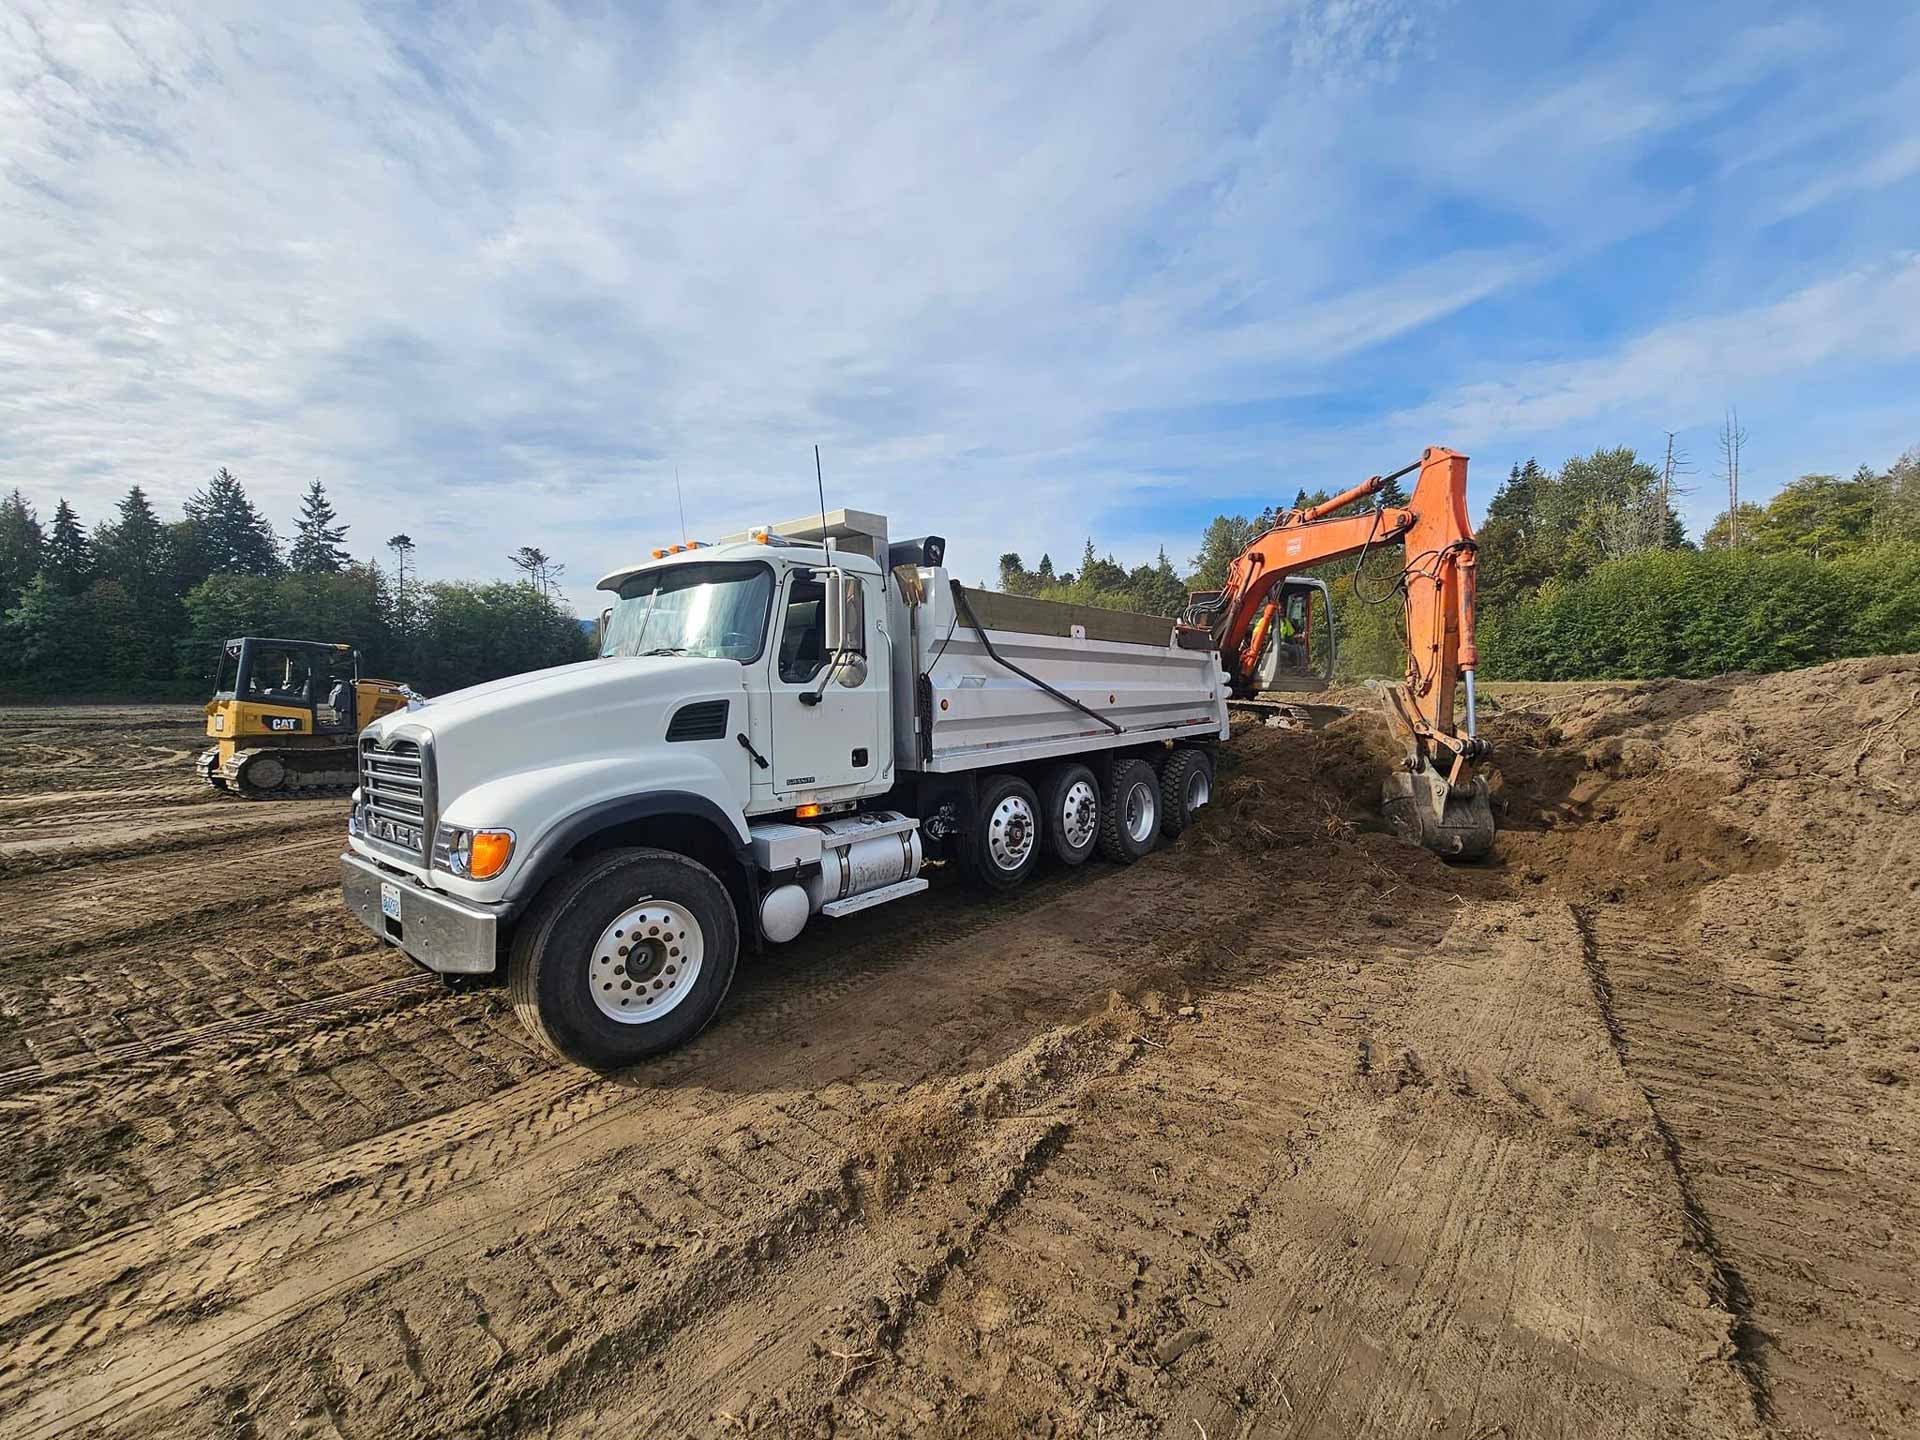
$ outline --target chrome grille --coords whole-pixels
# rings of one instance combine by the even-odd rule
[[[363,739],[360,746],[361,824],[367,839],[417,859],[425,859],[428,822],[426,761],[417,742],[398,739],[385,749],[370,739]]]

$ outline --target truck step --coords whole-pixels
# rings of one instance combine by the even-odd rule
[[[857,895],[827,903],[821,907],[820,914],[836,918],[859,912],[927,889],[930,883],[924,878],[915,877]]]

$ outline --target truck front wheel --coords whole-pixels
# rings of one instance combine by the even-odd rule
[[[518,928],[509,960],[511,996],[517,1016],[534,1038],[558,1056],[597,1069],[617,1069],[674,1047],[696,1036],[714,1018],[730,986],[737,963],[738,923],[727,889],[707,867],[670,851],[634,848],[596,854],[548,887]]]

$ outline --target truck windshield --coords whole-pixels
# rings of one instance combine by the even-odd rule
[[[619,596],[605,624],[601,656],[680,654],[749,662],[761,654],[773,586],[771,568],[751,562],[672,565],[631,577],[619,587]]]

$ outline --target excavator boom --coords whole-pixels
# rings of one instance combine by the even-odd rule
[[[1195,595],[1187,620],[1208,627],[1236,693],[1251,693],[1269,637],[1271,591],[1291,573],[1394,544],[1406,555],[1400,581],[1407,649],[1407,676],[1389,695],[1393,717],[1408,743],[1407,760],[1384,787],[1383,810],[1396,829],[1442,854],[1470,859],[1488,852],[1494,831],[1486,784],[1470,767],[1490,752],[1476,733],[1474,608],[1476,548],[1466,502],[1468,456],[1433,446],[1414,464],[1390,476],[1376,476],[1315,507],[1288,512],[1235,558],[1222,591]],[[1389,481],[1419,471],[1409,503],[1346,514],[1337,513],[1382,491]],[[1456,699],[1465,688],[1464,729],[1455,722]]]

